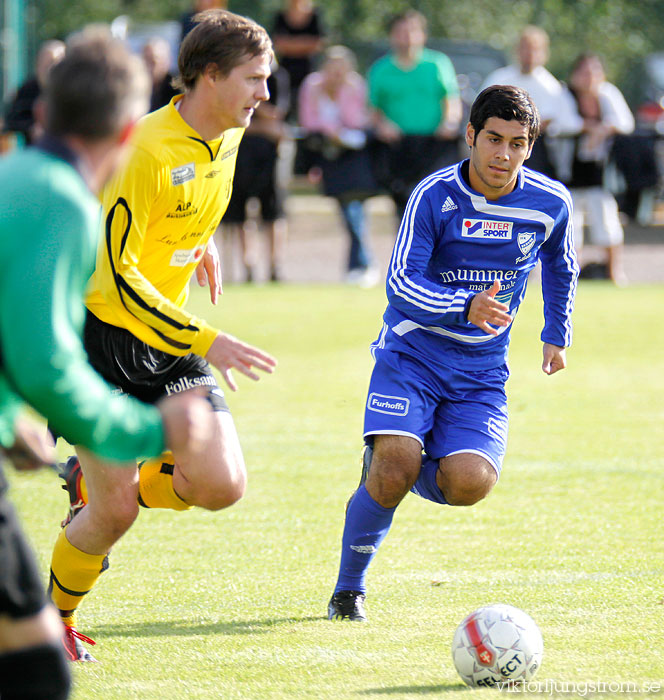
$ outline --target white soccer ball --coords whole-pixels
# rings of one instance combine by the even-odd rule
[[[466,617],[457,628],[452,642],[452,658],[457,671],[467,685],[488,687],[529,681],[535,674],[541,664],[543,653],[543,640],[539,629],[531,617],[521,610],[507,604],[495,604],[480,608]]]

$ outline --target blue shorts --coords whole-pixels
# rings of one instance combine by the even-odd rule
[[[433,362],[427,364],[411,356],[385,349],[375,349],[376,362],[371,378],[365,411],[364,436],[369,442],[374,434],[406,435],[417,439],[430,457],[437,459],[462,452],[479,454],[489,461],[499,475],[506,449],[508,429],[507,401],[504,386],[510,374],[506,366],[477,371],[464,371]]]

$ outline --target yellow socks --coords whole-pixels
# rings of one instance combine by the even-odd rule
[[[106,555],[96,555],[88,554],[74,547],[66,538],[66,527],[60,533],[55,545],[52,558],[49,588],[49,592],[54,603],[59,611],[66,625],[75,625],[75,611],[81,600],[92,588],[101,574],[108,566]]]
[[[175,491],[173,485],[173,477],[174,461],[171,451],[166,451],[156,458],[149,459],[139,463],[139,494],[138,499],[139,505],[149,508],[163,508],[181,511],[190,509],[192,507],[180,498]],[[87,487],[82,472],[79,477],[79,491],[86,504],[88,500]]]
[[[166,452],[156,458],[146,460],[139,464],[139,492],[138,501],[141,506],[151,508],[163,508],[177,510],[187,510],[192,507],[180,498],[174,490],[173,479],[174,462],[172,453]]]
[[[107,555],[94,555],[85,553],[71,544],[66,536],[67,526],[61,530],[53,551],[50,576],[49,593],[65,624],[74,626],[76,609],[84,596],[92,589],[102,572],[108,568]],[[165,452],[160,457],[144,461],[139,466],[139,492],[138,501],[141,506],[152,508],[166,508],[180,511],[191,509],[189,505],[178,496],[173,487],[174,460],[171,452]],[[84,479],[81,473],[78,489],[83,499],[87,504],[87,490]]]

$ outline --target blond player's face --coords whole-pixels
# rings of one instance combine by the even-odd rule
[[[237,127],[247,127],[256,108],[262,101],[266,101],[269,97],[269,92],[267,86],[267,80],[270,75],[270,56],[266,54],[262,54],[249,58],[231,70],[228,76],[217,75],[214,79],[214,89],[212,95],[211,113],[218,122],[220,131]]]

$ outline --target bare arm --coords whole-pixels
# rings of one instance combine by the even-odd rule
[[[462,106],[461,99],[457,96],[443,99],[442,112],[442,120],[436,130],[436,137],[443,139],[452,139],[458,136],[462,113]]]
[[[12,446],[1,450],[12,463],[17,470],[34,470],[44,465],[54,466],[57,460],[54,443],[45,426],[37,423],[23,416],[19,416],[15,422],[14,426],[15,440]]]
[[[308,57],[320,52],[324,48],[325,42],[324,38],[314,35],[291,35],[283,34],[274,37],[274,45],[276,53],[281,55],[295,58]]]
[[[402,136],[401,129],[393,122],[387,118],[381,110],[374,108],[370,109],[370,120],[377,137],[382,141],[386,143],[394,143],[400,140]]]

